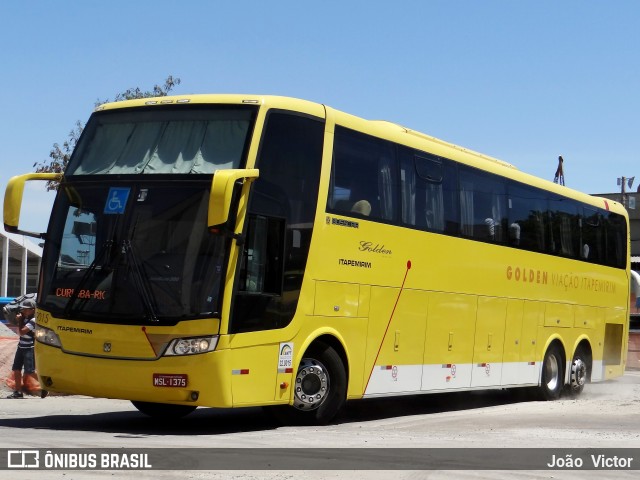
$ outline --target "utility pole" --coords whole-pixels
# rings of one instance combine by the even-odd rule
[[[626,191],[626,187],[631,188],[633,184],[635,177],[627,178],[623,176],[617,179],[618,185],[621,186],[621,202],[624,207],[628,209],[628,200]]]

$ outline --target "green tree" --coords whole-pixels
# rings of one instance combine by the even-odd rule
[[[67,139],[61,144],[55,142],[50,152],[48,160],[34,163],[33,167],[37,173],[64,173],[71,155],[82,133],[84,126],[83,122],[77,121],[74,128],[70,132]],[[120,101],[143,98],[167,96],[172,91],[174,87],[180,84],[180,79],[170,75],[165,80],[164,85],[155,85],[152,90],[143,91],[139,87],[131,88],[116,94],[114,101]],[[46,187],[48,191],[58,189],[58,181],[49,181]],[[96,107],[104,103],[109,102],[109,100],[98,100],[95,104]]]

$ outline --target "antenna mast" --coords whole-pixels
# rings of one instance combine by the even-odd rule
[[[565,184],[564,174],[563,167],[563,157],[559,155],[558,160],[558,166],[555,175],[554,179],[554,183],[556,183],[564,186]]]

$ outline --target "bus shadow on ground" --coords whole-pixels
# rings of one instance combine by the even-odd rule
[[[121,434],[117,436],[174,435],[212,435],[273,430],[283,425],[261,408],[254,408],[231,409],[199,408],[188,416],[178,419],[162,419],[150,418],[135,410],[86,414],[51,415],[22,418],[0,419],[0,427],[23,429],[39,429],[69,431],[89,431]],[[496,390],[492,391],[448,393],[359,400],[349,402],[344,412],[335,423],[343,424],[417,415],[427,415],[460,410],[467,410],[497,406],[529,400],[531,397],[518,392]]]
[[[493,390],[447,393],[425,394],[408,396],[358,400],[349,402],[345,413],[341,419],[341,423],[360,421],[371,421],[399,417],[419,415],[425,415],[462,410],[468,410],[491,407],[536,400],[535,395],[528,389],[515,389],[513,390]]]
[[[0,427],[5,427],[23,429],[45,429],[67,431],[86,431],[110,433],[119,433],[123,435],[204,435],[238,433],[270,430],[279,426],[274,420],[264,413],[261,408],[227,409],[200,408],[189,415],[179,419],[151,418],[135,410],[129,411],[106,412],[93,414],[72,414],[40,416],[21,418],[0,419]]]

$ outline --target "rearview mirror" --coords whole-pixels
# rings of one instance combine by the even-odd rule
[[[27,181],[60,181],[63,175],[58,173],[30,173],[13,177],[9,181],[5,191],[4,206],[4,227],[7,232],[14,233],[40,238],[44,238],[44,234],[19,230],[19,221],[25,185]]]
[[[259,169],[230,169],[228,170],[220,170],[214,173],[210,194],[208,212],[208,227],[215,227],[226,223],[228,219],[231,202],[234,186],[238,180],[243,180],[243,182],[250,182],[259,177]]]

